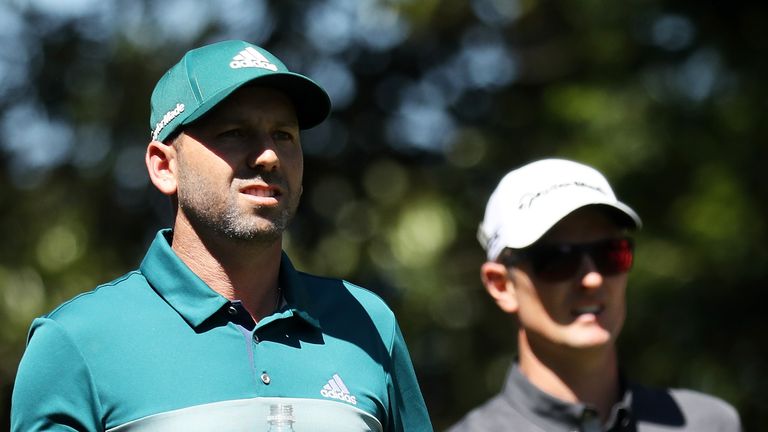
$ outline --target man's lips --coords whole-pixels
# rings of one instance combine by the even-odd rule
[[[282,194],[282,190],[274,186],[260,185],[250,185],[252,186],[247,186],[240,189],[240,193],[246,195],[261,202],[268,202],[273,203],[277,201]]]
[[[589,314],[597,316],[603,311],[605,307],[600,304],[595,304],[591,305],[585,305],[574,308],[571,310],[571,314],[577,317],[583,315]]]
[[[276,191],[271,188],[248,188],[243,190],[240,192],[249,195],[260,197],[273,197],[277,195]]]

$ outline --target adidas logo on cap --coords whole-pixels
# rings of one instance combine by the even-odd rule
[[[341,400],[355,405],[357,404],[356,397],[351,395],[348,389],[338,374],[334,374],[327,384],[326,383],[320,391],[320,393],[323,397]]]
[[[253,67],[265,69],[273,71],[277,71],[277,66],[270,62],[266,57],[253,47],[249,47],[239,52],[236,56],[235,55],[230,63],[230,67],[234,69]]]

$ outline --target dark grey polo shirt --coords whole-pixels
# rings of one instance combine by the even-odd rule
[[[505,431],[526,432],[551,432],[564,431],[595,432],[599,431],[622,432],[667,432],[672,431],[721,432],[741,432],[740,418],[735,409],[723,400],[696,391],[677,389],[654,389],[632,384],[627,385],[622,398],[613,408],[607,425],[601,425],[596,410],[588,405],[562,401],[538,389],[524,377],[515,362],[511,368],[502,392],[470,412],[447,432],[501,432]]]

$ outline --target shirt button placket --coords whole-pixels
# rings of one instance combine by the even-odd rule
[[[597,414],[597,412],[588,408],[583,411],[582,415],[581,424],[581,430],[584,432],[601,432],[602,428],[599,417]]]

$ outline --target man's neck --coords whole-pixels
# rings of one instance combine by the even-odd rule
[[[182,261],[213,290],[230,300],[240,300],[255,322],[274,312],[275,306],[279,300],[278,280],[281,257],[282,244],[279,239],[270,244],[239,241],[210,236],[203,238],[187,223],[177,222],[174,227],[172,248]]]
[[[524,331],[520,330],[518,339],[520,370],[534,386],[557,398],[568,402],[588,404],[598,410],[602,420],[606,421],[614,404],[621,398],[618,367],[615,347],[609,346],[603,349],[581,350],[575,348],[553,347],[549,349],[537,347],[533,349]]]

